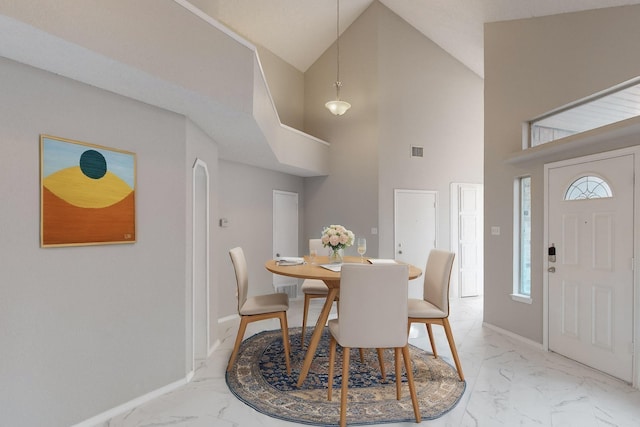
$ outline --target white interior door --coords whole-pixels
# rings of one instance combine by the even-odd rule
[[[451,292],[452,296],[468,297],[482,294],[483,284],[483,184],[453,183],[451,187],[451,220],[452,250],[456,253],[451,280]]]
[[[274,190],[273,195],[273,257],[276,258],[280,256],[299,256],[298,243],[298,193]],[[280,275],[274,274],[273,279],[274,286],[297,285],[297,279]]]
[[[394,190],[394,235],[395,259],[412,264],[422,269],[425,268],[429,252],[437,246],[437,192],[433,191],[413,190],[399,190]],[[423,298],[423,276],[411,281],[409,287],[409,298]]]
[[[634,159],[632,154],[620,156],[600,159],[576,159],[575,163],[547,167],[548,244],[555,246],[555,263],[550,256],[548,266],[548,305],[549,349],[626,381],[632,381],[633,287],[633,233]],[[599,193],[598,179],[602,179],[610,188],[610,197]],[[593,180],[576,181],[584,177],[597,177]]]

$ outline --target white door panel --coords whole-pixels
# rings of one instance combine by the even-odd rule
[[[555,272],[548,272],[549,301],[549,349],[619,378],[630,382],[632,378],[633,273],[632,269],[633,247],[633,228],[634,160],[632,155],[628,155],[548,168],[548,242],[556,246],[556,262],[550,262],[549,267],[555,267]],[[583,176],[596,176],[605,180],[612,189],[612,197],[565,200],[565,192],[572,182]]]
[[[395,190],[394,195],[395,202],[394,231],[395,259],[412,264],[424,270],[429,252],[436,247],[437,213],[437,192],[416,190]],[[409,298],[423,298],[423,276],[411,281],[409,287]]]
[[[452,246],[457,244],[456,254],[457,261],[454,266],[458,279],[458,286],[461,297],[468,297],[482,294],[483,280],[483,235],[482,231],[483,215],[482,184],[457,184],[457,192],[458,208],[456,212],[458,216],[457,221],[458,232],[457,241],[452,241]]]
[[[273,257],[276,258],[280,256],[298,256],[298,193],[274,190],[273,195]],[[297,279],[290,277],[274,274],[273,279],[274,286],[281,286],[297,284]]]

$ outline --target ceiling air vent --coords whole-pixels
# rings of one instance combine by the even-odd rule
[[[411,157],[423,157],[423,152],[424,148],[421,146],[411,146]]]

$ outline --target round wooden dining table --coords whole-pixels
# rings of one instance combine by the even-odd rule
[[[321,266],[323,264],[328,264],[329,260],[327,256],[317,256],[313,263],[308,263],[308,257],[304,257],[306,263],[297,265],[279,265],[277,260],[270,260],[265,263],[265,268],[272,273],[286,276],[304,279],[316,279],[324,281],[329,289],[328,294],[313,332],[303,363],[298,380],[297,385],[299,387],[304,383],[319,344],[324,326],[327,321],[332,305],[338,294],[340,286],[340,271],[335,272]],[[422,274],[422,270],[414,266],[409,264],[409,280],[417,278]],[[354,257],[346,256],[343,263],[360,263],[364,261],[359,257]],[[364,262],[368,262],[365,257]],[[366,299],[365,295],[362,299]]]

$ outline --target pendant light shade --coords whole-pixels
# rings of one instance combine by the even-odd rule
[[[333,114],[338,116],[343,115],[350,107],[351,109],[351,104],[345,101],[342,101],[338,99],[339,100],[330,101],[325,104],[325,107]]]
[[[340,90],[342,83],[340,80],[340,47],[339,40],[340,42],[339,23],[339,10],[340,12],[339,0],[337,0],[337,21],[336,28],[337,32],[336,43],[337,56],[336,79],[335,85],[336,87],[336,100],[329,101],[324,105],[331,113],[337,116],[342,116],[350,107],[351,109],[351,104],[347,102],[340,99]]]
[[[328,101],[325,106],[331,113],[337,116],[343,115],[350,107],[351,109],[351,104],[345,101],[340,100],[339,92],[340,90],[341,83],[338,79],[335,84],[337,89],[336,94],[337,92],[336,100]]]

